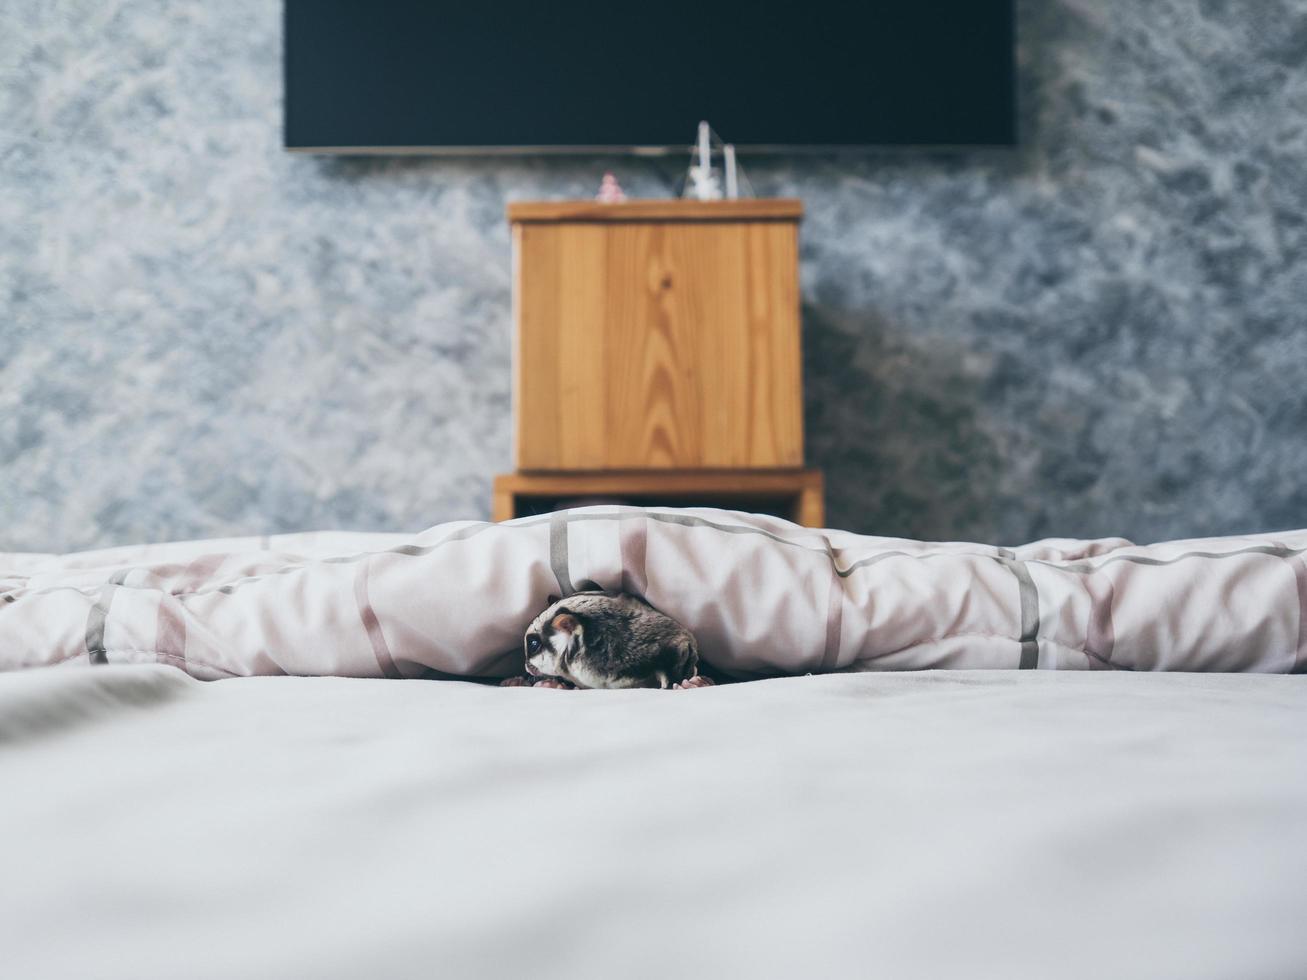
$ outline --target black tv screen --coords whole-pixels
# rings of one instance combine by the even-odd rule
[[[1011,0],[871,0],[853,4],[820,0],[763,0],[754,4],[704,3],[545,2],[534,0],[285,0],[285,146],[322,152],[684,150],[694,141],[698,121],[707,119],[721,138],[742,148],[779,150],[892,146],[1008,145],[1015,141],[1013,9]]]

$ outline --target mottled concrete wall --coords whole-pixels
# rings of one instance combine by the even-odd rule
[[[290,156],[280,149],[279,5],[271,0],[9,0],[0,18],[0,549],[70,549],[129,541],[322,527],[414,529],[445,519],[487,515],[490,475],[509,466],[509,243],[501,212],[507,198],[588,196],[607,166],[636,194],[663,196],[676,165],[600,159],[514,161],[354,160]],[[855,160],[745,161],[760,193],[800,195],[808,206],[803,253],[810,459],[828,469],[832,523],[880,534],[1015,541],[1047,534],[1121,534],[1147,539],[1307,525],[1307,1],[1030,0],[1019,5],[1023,147],[1014,153],[887,154]]]

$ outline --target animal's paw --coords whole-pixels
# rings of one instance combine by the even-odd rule
[[[533,686],[537,688],[551,688],[569,690],[575,689],[574,685],[564,680],[554,677],[544,677],[534,681]]]
[[[697,674],[671,686],[673,690],[686,690],[705,687],[715,685],[712,680],[700,674]]]
[[[506,678],[500,681],[499,686],[510,687],[531,686],[533,681],[532,677],[525,675],[521,675]]]

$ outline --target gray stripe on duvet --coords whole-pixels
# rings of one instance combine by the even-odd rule
[[[124,581],[132,569],[126,569],[115,572],[100,589],[100,595],[89,611],[85,634],[85,646],[91,664],[104,664],[108,663],[105,642],[105,634],[109,609],[117,589]]]
[[[569,567],[568,535],[569,513],[564,510],[550,515],[549,529],[550,535],[550,564],[559,588],[560,597],[570,596],[576,591],[572,586]]]
[[[1023,562],[1014,559],[1000,558],[999,562],[1009,569],[1017,580],[1020,611],[1021,632],[1019,638],[1021,646],[1020,651],[1019,669],[1035,669],[1038,665],[1038,647],[1039,609],[1038,592],[1029,570]]]
[[[1023,559],[1022,564],[1036,564],[1078,574],[1091,574],[1109,564],[1124,562],[1150,566],[1164,566],[1195,558],[1216,560],[1252,554],[1262,554],[1285,559],[1307,554],[1307,549],[1291,549],[1279,546],[1251,546],[1229,552],[1185,552],[1171,558],[1165,559],[1128,555],[1109,557],[1094,565],[1085,563],[1063,564],[1043,559]],[[840,574],[847,576],[856,570],[893,557],[920,559],[944,557],[1002,557],[963,552],[936,552],[930,553],[884,552],[854,562]]]
[[[1298,674],[1307,673],[1307,560],[1301,557],[1294,563],[1295,583],[1299,601],[1299,625],[1298,640],[1294,663],[1290,673]]]

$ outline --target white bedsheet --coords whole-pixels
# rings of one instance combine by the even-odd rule
[[[109,667],[0,675],[0,973],[9,978],[699,976],[1284,978],[1307,976],[1307,676],[961,671],[795,677],[689,692],[502,689],[465,682],[264,677],[205,684],[165,666]]]

